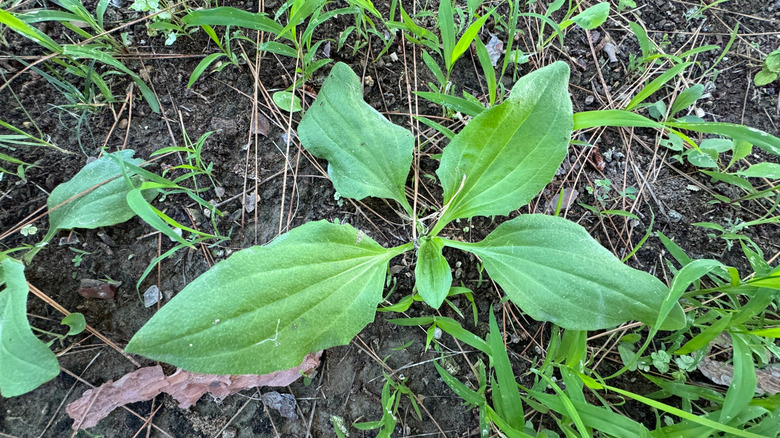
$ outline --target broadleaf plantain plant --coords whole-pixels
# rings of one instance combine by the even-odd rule
[[[322,221],[306,223],[266,244],[239,251],[189,284],[133,337],[126,350],[197,372],[225,374],[260,374],[297,366],[307,353],[347,343],[373,319],[381,298],[389,260],[407,251],[417,250],[416,283],[419,294],[428,305],[438,309],[450,290],[453,276],[441,249],[450,247],[472,252],[482,259],[489,274],[504,290],[510,299],[533,318],[577,330],[604,329],[632,319],[654,325],[669,289],[655,277],[624,265],[578,225],[559,217],[528,213],[503,223],[478,244],[451,240],[439,235],[450,221],[474,216],[506,215],[528,203],[551,180],[566,155],[573,127],[572,107],[568,91],[569,67],[560,61],[524,76],[515,85],[508,100],[477,115],[444,149],[437,173],[444,190],[443,207],[430,225],[417,218],[406,197],[405,186],[414,151],[414,138],[409,131],[393,124],[363,101],[360,81],[346,64],[336,64],[313,104],[302,119],[298,131],[301,142],[313,155],[328,160],[330,178],[340,195],[360,199],[370,196],[395,199],[412,220],[420,236],[417,241],[386,249],[351,226]],[[661,328],[678,328],[685,322],[682,309],[676,302]]]

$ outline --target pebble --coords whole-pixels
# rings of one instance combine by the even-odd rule
[[[145,307],[150,307],[157,303],[160,299],[161,295],[159,289],[157,285],[152,285],[144,292],[143,297]]]
[[[101,280],[91,279],[82,279],[78,291],[80,295],[86,298],[109,299],[113,299],[116,293],[117,287],[116,285]]]

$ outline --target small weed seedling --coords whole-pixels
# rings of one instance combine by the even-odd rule
[[[768,54],[763,63],[762,68],[754,77],[754,84],[758,87],[766,85],[777,80],[780,75],[780,47]]]
[[[382,294],[390,259],[407,251],[417,251],[416,288],[423,301],[438,309],[452,289],[452,272],[441,250],[446,246],[477,254],[493,280],[501,286],[512,301],[533,318],[576,330],[602,329],[635,319],[669,330],[684,325],[683,309],[675,302],[666,303],[662,317],[658,316],[670,290],[655,277],[624,265],[577,224],[558,217],[529,213],[503,223],[480,243],[454,241],[440,235],[451,222],[476,216],[506,215],[528,203],[551,180],[566,155],[572,131],[572,107],[568,91],[569,68],[565,63],[558,62],[520,78],[505,102],[482,112],[454,137],[443,152],[437,174],[444,191],[444,206],[433,218],[421,219],[406,197],[405,187],[416,143],[410,131],[391,123],[362,100],[360,80],[346,64],[337,63],[297,129],[302,144],[314,155],[328,160],[332,183],[341,196],[360,200],[368,196],[395,199],[412,223],[415,240],[387,249],[351,226],[326,221],[310,222],[282,235],[269,244],[239,251],[189,284],[133,337],[126,350],[202,373],[261,374],[297,366],[306,353],[347,343],[374,318]]]

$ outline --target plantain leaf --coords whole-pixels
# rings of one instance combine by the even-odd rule
[[[34,335],[27,320],[27,302],[28,288],[24,273],[24,264],[7,257],[0,261],[0,285],[5,285],[5,289],[0,290],[0,394],[4,397],[14,397],[31,391],[59,374],[59,365],[53,352],[40,340]]]
[[[389,260],[411,245],[386,249],[351,226],[320,221],[308,223],[279,237],[267,245],[248,248],[219,263],[187,286],[155,315],[130,341],[126,351],[170,363],[193,372],[228,374],[262,374],[298,366],[306,354],[333,346],[346,344],[373,319],[377,305],[382,299],[383,284]]]
[[[605,22],[609,15],[610,10],[610,6],[608,2],[602,2],[588,8],[581,13],[571,18],[571,22],[575,23],[583,29],[594,29],[599,26],[600,26]]]
[[[127,221],[136,215],[127,203],[126,196],[130,189],[125,180],[121,178],[121,168],[109,155],[118,156],[124,161],[137,165],[144,160],[132,158],[134,151],[128,149],[104,156],[82,168],[72,179],[57,186],[51,193],[46,203],[50,210],[62,204],[59,208],[51,211],[49,215],[50,229],[45,240],[49,240],[57,230],[78,228],[89,229],[113,225]]]
[[[346,63],[337,63],[326,80],[317,98],[304,116],[299,126],[298,135],[304,147],[317,157],[327,159],[329,163],[328,171],[335,188],[342,196],[359,199],[369,196],[395,199],[411,214],[411,210],[406,199],[404,188],[411,164],[414,142],[412,135],[408,130],[393,124],[373,108],[363,101],[360,80]]]
[[[449,264],[442,254],[442,250],[443,246],[442,239],[437,237],[431,238],[425,237],[421,239],[419,248],[417,252],[417,264],[415,268],[415,276],[416,286],[420,295],[427,304],[434,308],[438,309],[441,305],[448,294],[452,283],[452,275]]]
[[[593,330],[616,326],[631,319],[651,324],[655,323],[662,303],[669,292],[668,288],[655,277],[624,265],[611,253],[596,242],[581,226],[559,217],[542,215],[522,215],[514,219],[503,223],[479,243],[468,243],[445,240],[445,245],[472,252],[481,258],[488,273],[504,290],[510,299],[534,319],[552,322],[566,329],[581,330]],[[679,304],[675,305],[663,329],[679,328],[684,322],[684,315]]]
[[[515,85],[508,100],[479,114],[445,147],[437,174],[442,182],[446,210],[432,233],[437,233],[451,220],[479,215],[505,215],[529,202],[551,180],[566,154],[572,130],[572,107],[568,92],[569,67],[564,62],[557,62],[522,77]]]

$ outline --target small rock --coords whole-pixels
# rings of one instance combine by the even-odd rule
[[[296,398],[291,394],[281,394],[275,391],[271,391],[261,395],[261,399],[264,405],[269,408],[277,410],[283,417],[290,419],[297,419],[297,415],[295,411],[296,405]]]
[[[613,63],[618,62],[618,60],[616,56],[616,48],[614,44],[610,42],[608,42],[604,44],[603,50],[607,55],[609,59],[609,62]]]
[[[256,194],[252,193],[245,197],[245,199],[244,208],[247,213],[252,213],[255,209],[255,195]]]
[[[143,297],[145,307],[150,307],[157,303],[161,299],[161,294],[159,289],[157,285],[152,285],[144,292]]]
[[[86,298],[109,299],[113,299],[116,293],[117,287],[116,285],[101,280],[91,279],[82,279],[78,291],[80,295]]]
[[[59,246],[74,245],[76,245],[80,243],[80,241],[77,234],[73,233],[72,233],[65,237],[60,238],[59,242]]]

